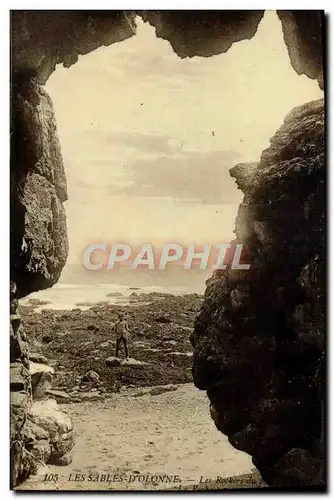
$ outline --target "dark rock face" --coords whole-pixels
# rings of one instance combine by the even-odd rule
[[[34,408],[34,393],[29,361],[28,346],[17,309],[19,298],[33,291],[52,286],[58,279],[66,260],[68,249],[66,221],[64,209],[62,203],[67,199],[65,174],[55,122],[52,103],[48,95],[42,87],[31,80],[26,82],[16,82],[12,87],[11,152],[11,283],[10,379],[11,401],[11,482],[13,487],[36,471],[37,465],[59,455],[48,432],[31,423],[31,412]],[[73,444],[73,438],[66,440],[65,448],[70,449]]]
[[[67,198],[65,173],[57,133],[51,99],[43,88],[34,82],[13,85],[12,107],[11,168],[11,278],[16,282],[17,290],[16,297],[19,298],[33,291],[49,287],[56,283],[65,264],[68,251],[67,233],[65,212],[62,204]]]
[[[225,52],[231,47],[233,43],[246,39],[252,38],[255,34],[259,23],[264,15],[264,11],[207,11],[146,11],[141,14],[143,20],[148,22],[155,27],[157,37],[163,38],[169,41],[174,51],[182,58],[197,56],[203,56],[208,57]]]
[[[252,455],[254,463],[268,484],[280,486],[318,485],[323,482],[322,424],[324,316],[324,285],[325,281],[324,246],[324,102],[320,100],[311,102],[293,110],[272,139],[270,147],[264,151],[257,169],[252,165],[248,176],[244,173],[248,165],[235,167],[232,171],[245,195],[236,219],[236,236],[243,243],[251,266],[250,271],[216,271],[208,281],[203,307],[197,318],[191,340],[195,348],[193,367],[194,382],[199,389],[207,390],[211,403],[211,414],[219,430],[228,435],[233,446]]]
[[[12,11],[11,17],[12,39],[12,64],[14,75],[35,76],[39,84],[45,82],[57,65],[62,62],[66,68],[77,62],[79,55],[88,53],[101,46],[107,46],[135,35],[135,16],[139,15],[155,27],[157,36],[168,40],[176,53],[182,58],[197,56],[209,57],[226,51],[236,42],[253,37],[264,14],[262,10],[248,11],[100,11],[23,11]],[[323,82],[323,54],[322,45],[324,20],[322,11],[277,11],[282,24],[285,42],[288,48],[292,65],[296,72],[318,80],[322,89]]]
[[[255,34],[259,23],[264,15],[264,11],[247,11],[147,11],[139,14],[152,25],[156,28],[156,35],[169,41],[173,49],[181,58],[197,56],[203,56],[207,57],[225,52],[236,42],[252,38]],[[323,58],[324,16],[323,11],[284,11],[278,10],[277,13],[282,24],[284,39],[288,49],[292,66],[298,74],[304,74],[313,79],[317,79],[321,88],[323,88]]]
[[[14,74],[14,79],[18,75],[23,75],[27,78],[32,76],[36,78],[38,82],[44,84],[50,75],[54,71],[57,63],[68,67],[77,62],[79,55],[88,53],[101,46],[107,46],[126,39],[135,34],[134,13],[119,11],[91,11],[87,10],[83,11],[53,11],[41,10],[12,11],[11,16],[12,50],[12,67]]]
[[[69,453],[74,445],[75,431],[70,417],[59,409],[56,401],[47,399],[45,394],[47,386],[43,390],[41,376],[46,375],[53,369],[49,366],[40,364],[34,365],[29,358],[33,358],[44,361],[46,357],[41,357],[36,353],[29,356],[28,347],[20,316],[17,308],[16,287],[12,281],[11,286],[10,343],[10,433],[11,449],[11,487],[14,487],[25,479],[31,474],[36,473],[39,464],[56,463],[60,465],[69,460]]]
[[[298,74],[305,74],[310,78],[318,80],[320,88],[324,88],[323,72],[324,48],[324,32],[325,20],[323,11],[294,11],[278,10],[277,12],[282,24],[284,39],[288,49],[292,66]]]

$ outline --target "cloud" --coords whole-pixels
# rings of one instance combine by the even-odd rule
[[[143,133],[134,131],[108,130],[100,130],[94,129],[92,124],[90,130],[81,131],[79,139],[81,143],[81,149],[91,149],[91,158],[89,163],[99,165],[104,158],[111,157],[111,148],[119,148],[119,151],[124,151],[124,145],[127,149],[136,150],[137,154],[142,152],[146,155],[149,154],[154,156],[161,155],[175,154],[182,149],[183,143],[180,139],[171,137],[167,135]],[[101,158],[101,151],[103,154]]]
[[[212,204],[235,204],[240,202],[240,192],[227,171],[237,162],[238,154],[230,151],[217,151],[202,153],[184,151],[175,157],[167,156],[156,158],[150,161],[140,159],[129,166],[132,184],[119,188],[109,188],[109,193],[113,195],[123,194],[129,197],[162,198],[172,198],[189,203]]]
[[[69,190],[73,196],[87,197],[87,201],[94,193],[99,193],[102,197],[106,196],[109,201],[111,196],[121,196],[125,198],[159,200],[174,200],[180,204],[196,205],[236,204],[240,203],[241,193],[227,171],[239,161],[237,153],[231,150],[197,150],[187,146],[187,140],[162,134],[144,133],[132,131],[90,129],[81,132],[77,140],[73,137],[69,144],[68,156],[65,163],[68,172]],[[210,132],[210,137],[214,138]]]
[[[116,145],[114,144],[122,145],[139,150],[152,153],[167,154],[175,152],[175,144],[169,136],[145,134],[134,132],[109,132],[106,139],[109,145]]]
[[[187,148],[184,142],[177,138],[161,135],[147,134],[131,131],[130,132],[93,130],[84,133],[85,138],[81,140],[80,157],[68,159],[67,164],[69,168],[69,180],[75,179],[75,190],[87,193],[98,190],[105,196],[118,196],[135,198],[164,199],[172,199],[181,203],[192,204],[236,204],[240,203],[241,193],[227,171],[239,161],[238,154],[231,150],[200,151]]]

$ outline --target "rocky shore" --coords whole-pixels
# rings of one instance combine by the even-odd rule
[[[75,445],[71,452],[56,460],[39,455],[31,476],[15,489],[23,491],[96,490],[208,490],[238,488],[262,488],[266,486],[252,466],[250,457],[233,449],[226,438],[220,435],[210,418],[209,409],[205,395],[193,387],[192,379],[192,349],[189,339],[195,317],[202,303],[202,296],[195,294],[177,296],[159,293],[141,294],[134,291],[127,300],[120,294],[114,294],[115,304],[105,302],[93,305],[86,302],[71,310],[40,309],[46,303],[32,298],[27,305],[20,305],[22,322],[30,348],[29,355],[33,394],[37,401],[33,404],[32,419],[44,420],[45,410],[66,420],[75,428]],[[131,333],[129,341],[130,360],[114,357],[115,340],[110,328],[120,310],[126,314]],[[160,477],[164,474],[176,474],[178,484],[142,483],[140,477],[154,474]],[[34,444],[33,455],[40,446],[41,435],[32,432]],[[109,476],[123,481],[104,480]],[[55,483],[44,478],[58,478]],[[196,406],[196,415],[190,410]],[[211,454],[216,449],[215,459]]]
[[[96,304],[85,310],[78,308],[67,311],[58,311],[46,309],[38,313],[34,311],[39,304],[35,299],[30,306],[20,306],[24,328],[29,339],[30,351],[38,353],[34,360],[47,363],[54,371],[52,387],[46,390],[59,402],[81,401],[85,399],[97,399],[119,391],[123,388],[132,387],[161,386],[191,382],[192,348],[189,338],[196,314],[200,307],[202,298],[196,294],[177,296],[167,294],[153,293],[143,295],[133,292],[129,298],[130,305],[124,305],[120,296],[119,301],[122,305],[105,303]],[[130,359],[127,361],[115,358],[115,338],[112,332],[112,323],[116,320],[118,311],[125,311],[130,329],[129,348]]]

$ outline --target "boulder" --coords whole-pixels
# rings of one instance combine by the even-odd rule
[[[46,395],[49,396],[57,401],[57,403],[66,403],[70,402],[71,398],[71,396],[67,393],[63,391],[48,389],[46,391]]]
[[[120,366],[122,361],[121,359],[113,356],[111,356],[105,360],[106,365],[112,367]]]
[[[84,374],[81,379],[81,382],[87,382],[96,384],[100,384],[100,377],[98,373],[92,370],[90,370]]]
[[[100,329],[100,327],[96,325],[92,324],[91,324],[87,326],[87,330],[92,331],[99,331]]]
[[[42,354],[33,352],[29,352],[28,355],[30,362],[34,362],[34,363],[47,365],[48,363],[48,359],[44,356]]]
[[[112,367],[123,366],[146,366],[150,364],[150,363],[138,360],[137,360],[133,358],[123,359],[112,356],[108,358],[105,361],[108,366]]]
[[[51,388],[54,371],[54,369],[48,365],[40,363],[35,363],[31,361],[30,364],[29,373],[31,377],[32,393],[35,400],[44,398],[47,390]]]
[[[20,362],[14,362],[10,364],[10,389],[13,391],[23,391],[27,390],[30,382],[29,377],[29,372],[25,366]]]
[[[122,365],[120,366],[148,366],[150,363],[134,359],[135,358],[129,358],[127,359],[122,359],[120,364]]]
[[[40,401],[35,401],[30,408],[27,418],[30,423],[29,431],[34,435],[36,443],[39,445],[38,450],[41,451],[40,443],[41,433],[43,430],[43,447],[45,454],[43,463],[53,463],[71,451],[74,445],[75,439],[75,430],[71,418],[65,411],[60,409],[56,401],[51,399]],[[34,445],[31,452],[34,454]],[[44,444],[47,442],[49,447]]]

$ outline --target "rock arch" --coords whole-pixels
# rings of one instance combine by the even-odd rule
[[[214,276],[209,282],[204,303],[192,336],[195,352],[193,373],[196,386],[207,390],[212,403],[212,414],[219,428],[228,435],[233,445],[253,455],[256,464],[268,484],[303,484],[312,474],[314,485],[323,481],[321,416],[324,319],[324,132],[323,101],[317,101],[294,110],[274,137],[268,150],[264,151],[259,165],[246,171],[242,165],[232,171],[245,195],[237,222],[237,236],[247,247],[253,258],[254,272],[247,275]],[[12,108],[11,122],[11,372],[12,443],[20,441],[24,433],[25,417],[31,401],[29,363],[17,312],[17,299],[33,291],[49,287],[57,282],[67,257],[66,221],[62,203],[67,199],[66,182],[51,100],[42,86],[60,62],[67,68],[77,61],[80,54],[85,54],[101,46],[119,42],[135,35],[135,16],[139,15],[155,27],[157,36],[166,39],[180,57],[209,56],[228,51],[233,43],[254,36],[264,11],[11,11]],[[324,87],[323,68],[325,19],[322,11],[277,11],[292,64],[296,72],[315,79]],[[12,486],[31,472],[31,464],[24,454],[24,445],[12,447]],[[300,203],[295,208],[296,219],[286,224],[294,199]],[[252,380],[248,371],[255,362],[258,369]],[[259,405],[246,406],[250,395]],[[308,415],[299,433],[296,424]],[[296,259],[296,265],[291,265],[291,258]],[[239,295],[243,300],[230,300]],[[282,278],[276,282],[273,278],[278,275]],[[261,302],[264,293],[269,296]]]

